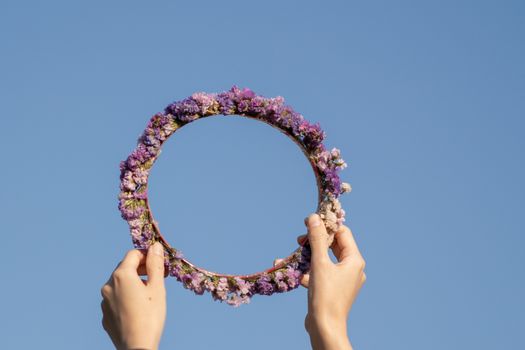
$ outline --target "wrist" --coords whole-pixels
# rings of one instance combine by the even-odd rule
[[[137,342],[131,344],[136,344],[134,345],[124,345],[120,347],[116,348],[119,350],[158,350],[158,346],[154,345],[149,346],[143,343]]]
[[[127,329],[122,331],[123,335],[122,344],[121,350],[158,350],[159,345],[160,341],[160,337],[155,335],[157,332],[153,329],[149,329],[145,326],[136,324],[134,327],[130,327]]]
[[[343,349],[348,350],[352,349],[347,333],[347,325],[346,320],[326,317],[314,317],[307,315],[305,322],[305,327],[310,337],[311,343],[313,350],[341,350]]]
[[[123,350],[158,350],[158,346],[143,346],[139,345],[137,346],[126,346],[121,349]]]

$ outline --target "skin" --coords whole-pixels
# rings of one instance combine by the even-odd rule
[[[336,264],[332,261],[328,253],[328,236],[325,226],[317,214],[313,214],[304,220],[308,230],[308,237],[312,251],[310,274],[305,276],[302,284],[308,288],[308,311],[305,321],[305,327],[310,336],[311,343],[313,350],[335,350],[352,349],[347,333],[347,319],[352,306],[360,289],[366,280],[366,276],[364,272],[365,262],[359,251],[350,229],[343,225],[335,234],[335,238],[331,248],[337,260]]]
[[[328,234],[322,221],[317,214],[311,214],[304,220],[309,233],[298,237],[298,241],[309,240],[312,252],[310,273],[303,276],[301,284],[308,289],[308,312],[305,318],[305,328],[309,335],[313,350],[352,350],[347,334],[347,321],[349,313],[360,289],[367,277],[364,272],[365,262],[359,251],[350,229],[343,225],[335,234],[334,242],[330,248],[328,243]],[[103,326],[118,350],[157,350],[160,341],[166,316],[166,295],[164,281],[166,274],[164,270],[162,246],[157,242],[145,253],[139,250],[131,250],[117,267],[106,284],[102,288],[102,297]],[[333,263],[328,253],[329,248],[333,252],[338,261]],[[148,276],[147,281],[140,278],[144,274]],[[277,259],[273,264],[279,264],[282,259]]]
[[[164,326],[166,315],[166,295],[164,281],[165,274],[163,256],[164,252],[160,243],[156,243],[149,248],[146,254],[139,250],[130,250],[114,271],[106,284],[101,289],[103,300],[101,304],[103,315],[102,323],[103,327],[110,337],[117,350],[138,350],[142,349],[157,350]],[[145,281],[139,277],[145,273],[149,277]]]

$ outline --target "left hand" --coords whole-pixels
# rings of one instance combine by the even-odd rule
[[[135,249],[128,252],[101,290],[103,298],[101,305],[103,314],[102,323],[103,327],[110,337],[116,348],[120,350],[139,349],[157,350],[159,345],[164,326],[166,315],[166,295],[164,281],[164,251],[162,245],[158,242],[150,246],[146,254],[139,250]],[[139,274],[145,270],[148,276],[147,280],[140,279]]]

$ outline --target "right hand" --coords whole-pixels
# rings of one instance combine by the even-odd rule
[[[323,222],[317,214],[313,214],[304,220],[308,230],[308,239],[312,250],[310,274],[305,276],[303,283],[308,286],[308,313],[305,320],[305,326],[309,334],[323,332],[330,329],[343,328],[346,335],[346,323],[348,315],[360,289],[366,280],[366,276],[364,272],[365,262],[359,251],[350,229],[343,224],[335,234],[334,242],[331,248],[338,262],[333,264],[328,253],[328,234]]]
[[[337,263],[332,262],[328,253],[328,235],[325,225],[317,214],[311,214],[304,220],[309,234],[300,236],[297,239],[300,244],[308,237],[312,253],[311,258],[310,273],[302,276],[301,284],[308,289],[308,312],[305,319],[305,327],[311,338],[313,349],[351,349],[346,328],[348,315],[360,289],[366,280],[365,269],[365,262],[359,251],[350,229],[346,226],[342,225],[335,235],[331,249],[337,259]],[[277,259],[273,264],[278,264],[282,259]]]

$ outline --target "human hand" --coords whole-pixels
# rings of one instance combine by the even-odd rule
[[[358,293],[366,278],[364,271],[365,263],[358,249],[350,229],[343,225],[335,234],[334,241],[331,248],[338,262],[333,264],[328,253],[329,244],[327,231],[323,222],[317,214],[312,214],[305,219],[305,224],[308,229],[308,235],[299,236],[297,240],[301,245],[307,237],[312,251],[310,273],[302,276],[301,284],[308,289],[308,311],[305,321],[305,327],[310,336],[312,345],[315,350],[342,349],[351,349],[351,345],[348,339],[346,327],[348,315]],[[282,259],[277,259],[273,264],[279,264]]]
[[[141,349],[156,350],[159,344],[163,329],[166,316],[166,296],[164,282],[164,251],[162,245],[158,242],[150,246],[146,254],[139,250],[130,250],[117,267],[105,285],[101,289],[103,300],[101,304],[103,314],[102,323],[103,327],[118,350],[137,350]],[[145,272],[149,278],[145,281],[139,277]]]

